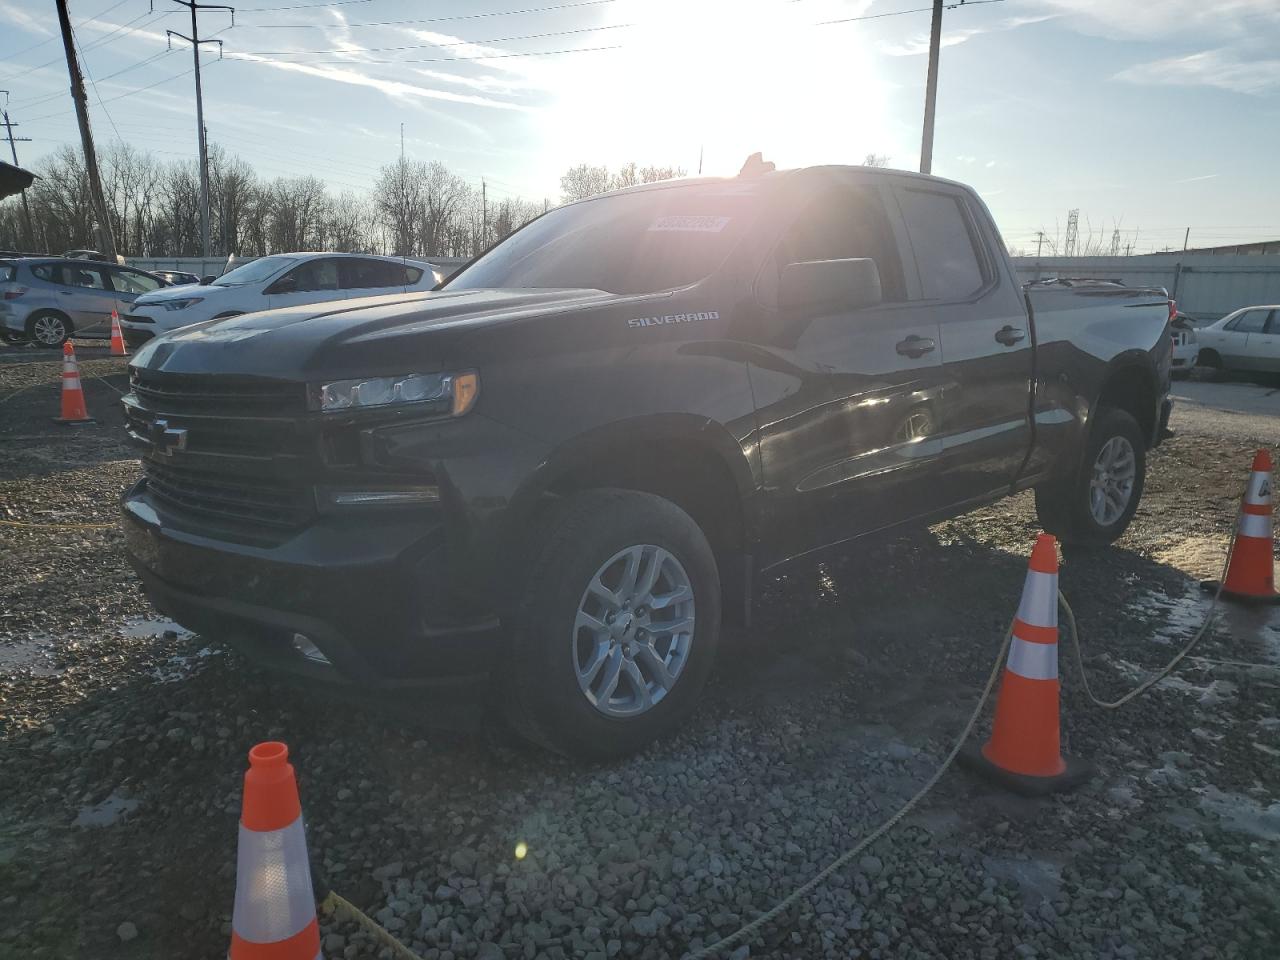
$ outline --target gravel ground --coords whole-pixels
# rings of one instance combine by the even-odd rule
[[[318,893],[335,888],[425,958],[677,957],[734,929],[788,893],[894,811],[934,770],[971,711],[1014,608],[1036,526],[1031,498],[1026,496],[777,581],[762,624],[748,636],[729,636],[703,708],[682,733],[620,764],[579,766],[528,748],[496,727],[450,734],[415,720],[419,705],[338,700],[259,672],[230,652],[155,620],[128,569],[114,530],[0,528],[0,957],[174,958],[226,956],[240,791],[247,747],[264,738],[288,740],[299,776]],[[1097,776],[1075,794],[1028,802],[953,770],[903,824],[733,957],[1275,957],[1280,935],[1280,618],[1268,611],[1230,611],[1177,675],[1120,711],[1100,712],[1085,702],[1072,660],[1063,656],[1065,750],[1096,763]],[[1254,444],[1276,440],[1220,433],[1200,417],[1152,456],[1148,492],[1132,530],[1114,550],[1065,559],[1061,582],[1082,624],[1088,669],[1100,694],[1116,696],[1170,656],[1207,607],[1191,578],[1216,574]],[[0,520],[52,523],[111,522],[119,492],[136,472],[113,398],[125,386],[122,360],[86,359],[91,427],[55,427],[57,365],[36,366],[34,351],[0,350]],[[349,924],[323,924],[325,957],[376,957],[379,949]]]

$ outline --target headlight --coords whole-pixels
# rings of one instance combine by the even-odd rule
[[[168,300],[162,301],[163,307],[169,311],[174,311],[184,309],[195,304],[202,302],[204,298],[198,297],[192,297],[173,300]]]
[[[314,394],[316,406],[323,412],[328,412],[415,403],[431,404],[454,416],[459,416],[471,410],[478,394],[478,375],[472,372],[457,374],[409,374],[397,376],[343,380],[320,384]]]

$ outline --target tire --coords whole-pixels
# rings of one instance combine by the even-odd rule
[[[34,313],[26,322],[27,339],[38,347],[57,349],[70,338],[73,328],[69,317],[57,311],[45,310]]]
[[[547,518],[546,533],[525,555],[528,572],[511,622],[511,647],[503,686],[508,720],[519,735],[574,759],[597,761],[626,755],[672,731],[696,709],[714,659],[721,617],[720,583],[713,552],[698,525],[672,502],[647,493],[601,489],[573,495]],[[655,557],[666,555],[650,594],[660,600],[678,594],[677,586],[690,587],[691,596],[648,611],[640,602],[648,596],[638,591],[635,605],[623,606],[628,557],[639,550],[636,579],[642,585]],[[679,616],[692,616],[692,631],[663,632],[661,622]],[[665,689],[649,690],[656,682],[654,656],[675,676]],[[588,586],[595,580],[619,590],[612,606]],[[611,696],[604,690],[615,662],[616,687]],[[644,681],[651,705],[645,708],[636,678]],[[613,610],[612,626],[604,622]],[[594,627],[579,616],[591,616]]]
[[[1099,410],[1089,434],[1077,474],[1067,480],[1036,487],[1036,509],[1042,527],[1069,546],[1100,547],[1112,544],[1124,533],[1139,505],[1145,482],[1146,439],[1133,415],[1118,408],[1104,407]],[[1118,502],[1127,486],[1127,497],[1117,512]],[[1111,459],[1108,465],[1103,455],[1104,449]],[[1095,488],[1095,477],[1099,478],[1099,488]]]

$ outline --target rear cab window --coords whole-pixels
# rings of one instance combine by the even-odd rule
[[[975,223],[962,197],[954,193],[903,185],[895,190],[918,272],[922,300],[965,300],[975,295],[991,280],[992,274],[979,243]]]

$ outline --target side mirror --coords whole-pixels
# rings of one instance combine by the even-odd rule
[[[873,306],[883,301],[878,269],[874,260],[867,258],[795,262],[784,267],[779,284],[778,303],[781,308],[806,308],[829,307],[844,311]]]
[[[209,285],[217,278],[213,275],[208,275],[201,278],[199,282],[200,285]]]

